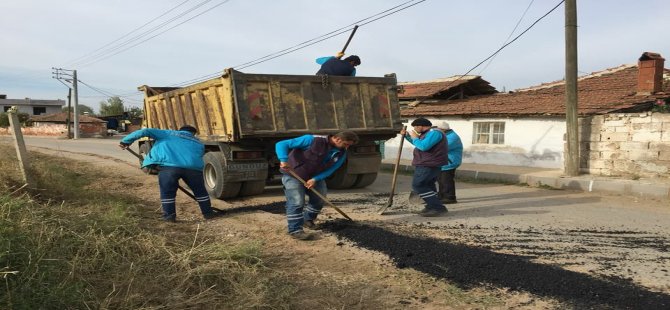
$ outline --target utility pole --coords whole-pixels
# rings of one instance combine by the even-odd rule
[[[579,175],[579,145],[577,108],[578,106],[577,80],[578,64],[577,41],[577,13],[576,0],[565,0],[565,55],[566,63],[565,84],[566,122],[567,150],[565,158],[565,173],[569,176],[575,176]]]
[[[72,121],[71,117],[72,113],[71,106],[72,88],[68,88],[68,103],[67,112],[68,112],[66,120],[67,120],[67,138],[70,139],[71,139],[71,121]]]
[[[78,71],[52,67],[52,77],[58,80],[62,83],[69,88],[68,99],[68,113],[67,122],[68,134],[68,138],[70,138],[70,120],[69,113],[73,113],[74,123],[74,139],[79,139],[79,118],[78,95],[77,72]],[[70,110],[70,106],[72,90],[74,90],[74,110],[72,111]],[[69,83],[73,86],[71,87],[66,83]]]
[[[73,69],[73,81],[72,81],[74,96],[74,139],[79,139],[79,115],[78,98],[78,94],[77,71]]]

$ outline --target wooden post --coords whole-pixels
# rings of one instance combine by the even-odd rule
[[[21,126],[16,112],[18,107],[12,107],[8,112],[9,120],[13,138],[14,138],[15,146],[19,163],[19,167],[21,171],[24,181],[30,188],[31,184],[30,176],[28,170],[29,165],[25,143],[21,130]]]
[[[565,3],[565,57],[566,61],[565,70],[565,84],[566,122],[567,150],[565,158],[565,173],[569,176],[575,176],[579,175],[579,152],[578,119],[577,113],[578,101],[577,75],[578,71],[577,42],[577,15],[576,0],[567,0]]]

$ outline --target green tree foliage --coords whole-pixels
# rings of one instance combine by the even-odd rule
[[[100,115],[105,116],[122,115],[125,111],[124,107],[123,100],[118,97],[119,96],[110,97],[107,101],[100,101]]]
[[[85,113],[92,115],[94,114],[94,112],[92,108],[88,106],[83,104],[79,104],[78,106],[79,114],[81,115]],[[68,111],[68,107],[63,107],[62,110],[63,112],[67,112]],[[74,107],[71,107],[70,110],[74,111]]]
[[[132,107],[127,111],[128,113],[129,118],[134,119],[141,118],[143,114],[143,112],[142,108],[136,107]]]
[[[10,126],[8,113],[4,112],[0,113],[0,127],[1,127],[5,128]],[[30,115],[26,113],[18,113],[17,115],[20,123],[25,124],[26,122],[30,117]]]

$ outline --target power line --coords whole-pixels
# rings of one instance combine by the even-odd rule
[[[264,56],[235,66],[233,68],[238,70],[246,68],[271,60],[307,47],[347,32],[354,28],[351,27],[360,23],[359,27],[365,25],[394,14],[421,3],[427,0],[410,0],[355,22],[327,33],[273,53]],[[173,84],[170,86],[180,86],[203,81],[210,79],[219,75],[220,71],[189,80]]]
[[[78,79],[77,81],[82,84],[86,86],[92,90],[108,97],[117,97],[124,98],[130,101],[133,101],[137,103],[141,103],[142,101],[123,96],[118,95],[108,92],[105,91],[93,86],[86,83]]]
[[[522,21],[527,13],[534,2],[534,0],[531,0],[522,15],[517,22],[513,29],[507,37],[503,43],[504,44],[508,42],[508,41],[512,36]],[[488,67],[493,61],[497,55],[496,53],[496,56],[495,56],[489,60],[487,64],[478,72],[478,75],[482,76],[481,75]]]
[[[464,74],[455,79],[445,86],[445,89],[447,89],[453,84],[469,74],[472,71],[478,67],[485,62],[493,57],[505,48],[514,42],[522,36],[539,22],[555,10],[562,4],[566,1],[565,0],[561,0],[558,4],[534,22],[527,28],[513,39],[509,42],[505,44],[497,50],[495,52],[473,67]]]
[[[146,23],[134,29],[113,41],[110,42],[104,45],[99,48],[79,57],[68,62],[69,63],[75,63],[86,58],[90,55],[99,51],[106,47],[107,47],[136,32],[141,29],[155,21],[169,13],[181,6],[190,1],[191,0],[186,0],[175,6],[170,9]]]
[[[82,67],[90,65],[106,59],[116,55],[129,49],[139,45],[152,39],[187,22],[224,4],[231,0],[226,0],[211,7],[181,22],[169,28],[143,40],[125,48],[123,46],[130,44],[134,41],[138,40],[142,37],[148,35],[148,34],[157,30],[172,21],[189,13],[208,2],[212,0],[205,0],[189,11],[179,15],[178,17],[171,19],[171,20],[151,29],[150,31],[146,32],[139,36],[137,36],[131,40],[127,41],[120,45],[110,50],[106,53],[110,53],[115,50],[119,50],[113,53],[103,56],[104,54],[99,55],[101,58],[96,59],[85,62],[78,67]],[[120,50],[120,48],[124,48]]]

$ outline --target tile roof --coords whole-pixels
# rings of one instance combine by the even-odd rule
[[[469,93],[478,94],[490,94],[496,92],[495,88],[491,86],[487,81],[483,80],[480,76],[472,75],[467,75],[465,76],[456,76],[426,81],[412,82],[402,82],[397,84],[402,86],[403,92],[398,94],[400,100],[406,100],[432,98],[444,92],[449,91],[453,92],[461,90],[459,86],[469,84],[467,85]]]
[[[33,116],[28,120],[35,122],[48,122],[65,123],[67,120],[67,112],[60,113],[51,114],[43,115]],[[79,123],[104,123],[105,121],[97,118],[85,115],[79,115]],[[72,113],[70,113],[70,117],[74,117]]]
[[[443,116],[450,115],[481,116],[514,116],[565,115],[565,81],[557,81],[506,93],[502,93],[472,97],[466,99],[446,100],[420,104],[401,110],[401,116]],[[665,82],[663,92],[652,95],[636,95],[638,73],[637,65],[623,65],[618,67],[609,69],[584,76],[578,79],[578,114],[582,115],[603,114],[611,112],[631,110],[649,107],[651,102],[658,98],[670,98],[670,83]],[[666,74],[670,71],[665,69]]]
[[[56,100],[52,100],[34,99],[27,98],[25,99],[0,99],[0,105],[24,106],[63,106],[65,103],[65,101],[60,99]]]

